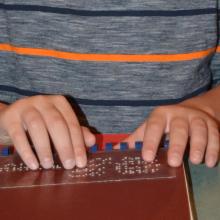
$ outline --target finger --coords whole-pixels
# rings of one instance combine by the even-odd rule
[[[190,159],[192,163],[197,164],[201,163],[203,159],[205,150],[207,145],[208,139],[207,127],[206,123],[203,119],[199,118],[194,118],[190,123]]]
[[[90,132],[90,130],[86,127],[82,126],[81,129],[82,127],[83,138],[84,136],[85,144],[88,148],[89,147],[93,146],[96,142],[96,139],[94,134]]]
[[[81,127],[75,114],[72,108],[65,98],[61,96],[60,98],[58,95],[58,98],[56,97],[55,101],[57,109],[58,109],[63,116],[65,120],[69,130],[75,156],[76,164],[77,166],[81,168],[86,166],[87,162],[86,152],[84,139]]]
[[[168,164],[173,167],[177,167],[181,165],[183,159],[183,155],[187,144],[189,132],[188,123],[187,121],[181,118],[176,118],[170,121],[170,141],[168,153]]]
[[[53,159],[51,149],[48,132],[47,131],[46,126],[40,113],[34,107],[23,112],[22,116],[22,120],[23,120],[30,136],[41,164],[45,169],[51,168],[53,165]]]
[[[11,138],[5,130],[5,129],[0,126],[0,145],[13,145]]]
[[[134,148],[136,140],[137,141],[143,141],[144,133],[146,125],[146,122],[145,122],[140,126],[130,135],[122,141],[120,142],[125,142],[127,143],[129,148]],[[114,149],[119,149],[120,147],[120,143],[116,145],[115,144]]]
[[[75,165],[74,154],[71,140],[68,127],[65,120],[58,110],[57,111],[56,107],[51,105],[50,107],[44,108],[44,110],[37,109],[40,111],[40,112],[45,122],[48,131],[54,145],[57,151],[61,161],[65,169],[72,169]]]
[[[9,125],[6,129],[11,138],[16,149],[21,158],[24,162],[30,169],[34,170],[38,169],[39,165],[39,164],[32,150],[23,127],[21,126],[22,122],[21,121],[11,122],[9,120]]]
[[[144,136],[144,140],[142,152],[143,158],[148,162],[149,162],[153,161],[156,155],[156,153],[162,137],[164,133],[166,125],[166,120],[163,116],[153,115],[148,118],[147,122]]]
[[[214,167],[216,165],[219,155],[220,142],[219,137],[219,131],[217,125],[214,123],[208,123],[208,142],[205,159],[205,162],[208,167]]]

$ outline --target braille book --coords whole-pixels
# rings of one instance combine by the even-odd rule
[[[127,135],[120,134],[116,135],[97,135],[97,144],[90,148],[88,154],[88,165],[84,168],[75,168],[71,170],[64,170],[55,154],[55,163],[52,169],[48,170],[44,170],[40,167],[37,171],[32,171],[23,163],[18,155],[5,147],[0,158],[0,219],[8,220],[15,219],[20,219],[24,220],[29,219],[35,220],[40,219],[55,220],[62,219],[91,220],[89,219],[100,220],[106,219],[113,220],[147,220],[175,219],[182,220],[189,220],[193,218],[188,187],[184,165],[178,168],[169,167],[167,163],[167,148],[160,148],[154,161],[150,163],[144,161],[141,156],[142,142],[137,140],[132,149],[128,149],[127,143],[122,141]],[[120,149],[114,149],[115,143],[119,143]]]

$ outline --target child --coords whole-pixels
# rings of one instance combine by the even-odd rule
[[[147,162],[154,159],[161,138],[164,133],[169,134],[170,140],[168,163],[172,166],[180,166],[189,136],[190,138],[190,160],[197,165],[205,158],[205,162],[208,167],[214,167],[218,159],[219,148],[220,91],[218,71],[214,72],[219,58],[218,49],[217,9],[218,1],[202,0],[159,0],[123,0],[119,1],[89,0],[71,0],[62,1],[56,0],[6,1],[0,0],[0,98],[2,102],[0,116],[1,144],[11,141],[26,164],[33,170],[38,168],[39,164],[31,149],[27,134],[29,135],[38,155],[40,164],[46,169],[54,165],[50,145],[52,141],[65,168],[70,169],[75,166],[82,167],[86,166],[86,154],[85,147],[95,144],[95,138],[89,128],[93,127],[100,133],[132,133],[127,139],[130,147],[137,140],[144,140],[143,157]]]

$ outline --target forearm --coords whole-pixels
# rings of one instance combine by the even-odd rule
[[[213,117],[218,121],[220,122],[220,86],[216,86],[218,87],[214,88],[207,92],[199,96],[186,100],[183,102],[181,104],[194,107],[203,111],[204,111]]]

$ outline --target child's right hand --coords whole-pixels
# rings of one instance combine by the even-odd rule
[[[95,136],[85,127],[81,127],[78,121],[77,117],[72,108],[66,99],[66,98],[60,95],[40,95],[21,99],[8,106],[6,106],[0,110],[0,130],[5,131],[11,140],[17,151],[28,167],[34,170],[39,167],[39,163],[32,150],[26,134],[28,132],[39,159],[40,164],[45,168],[51,168],[53,164],[53,159],[50,140],[51,140],[59,156],[64,168],[69,169],[73,168],[75,165],[79,167],[84,167],[87,162],[85,146],[91,146],[95,144]],[[0,144],[4,144],[2,139],[0,133]]]

